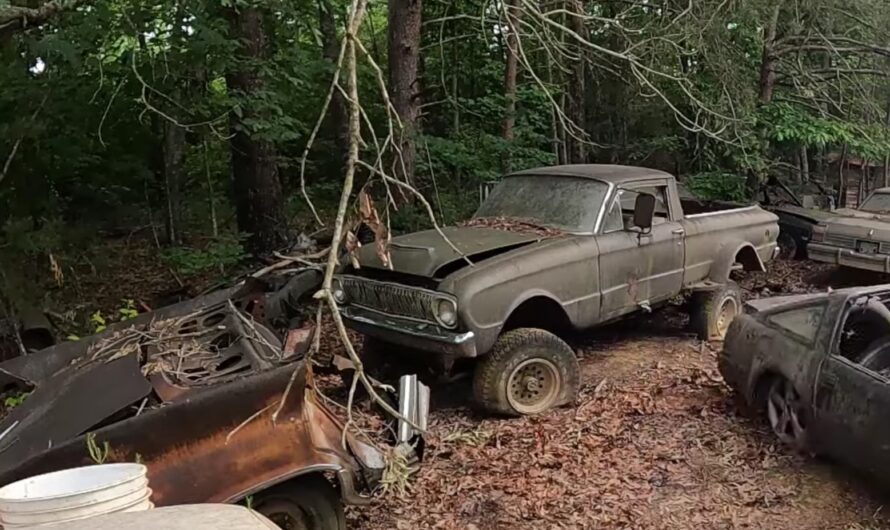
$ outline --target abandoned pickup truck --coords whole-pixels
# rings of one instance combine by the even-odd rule
[[[782,442],[800,450],[830,456],[874,475],[887,485],[890,474],[890,429],[886,420],[890,397],[890,284],[876,287],[845,289],[828,293],[782,297],[748,302],[745,314],[736,319],[730,327],[719,360],[719,368],[725,380],[747,403],[766,416],[775,434]]]
[[[814,227],[808,250],[809,258],[817,261],[883,273],[890,273],[890,188],[880,188],[873,192],[863,203],[858,210],[848,209],[840,209],[835,211],[836,216],[822,222]]]
[[[334,292],[350,327],[366,335],[364,359],[370,366],[398,358],[396,363],[418,361],[448,372],[474,361],[474,398],[490,412],[512,415],[534,414],[574,400],[579,386],[579,367],[573,351],[559,336],[564,330],[590,328],[638,311],[649,311],[682,293],[693,294],[693,321],[704,338],[720,338],[741,306],[739,287],[729,279],[733,269],[764,271],[764,262],[774,257],[778,232],[777,217],[756,206],[713,212],[684,213],[673,175],[654,170],[611,165],[576,165],[522,171],[505,177],[467,224],[444,229],[445,239],[435,229],[393,238],[390,249],[391,269],[368,246],[359,252],[360,269],[351,269],[338,276]]]

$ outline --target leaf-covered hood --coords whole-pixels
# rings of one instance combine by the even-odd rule
[[[429,230],[404,235],[393,238],[390,247],[390,254],[393,270],[408,274],[427,277],[436,277],[437,273],[442,267],[464,259],[462,254],[471,260],[488,257],[539,241],[546,238],[536,234],[477,227],[448,227],[441,229],[448,241],[436,230]],[[385,268],[371,244],[360,249],[358,255],[361,265],[376,268]],[[448,242],[449,240],[460,252],[456,251]]]

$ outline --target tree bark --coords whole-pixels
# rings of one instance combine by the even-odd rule
[[[771,102],[773,98],[776,80],[776,65],[777,57],[775,47],[777,35],[779,14],[782,6],[778,3],[773,6],[767,26],[764,30],[764,38],[760,73],[759,94],[759,99],[762,104],[767,104]]]
[[[389,70],[389,88],[393,105],[402,123],[398,144],[401,150],[401,160],[395,160],[394,174],[396,178],[413,184],[415,176],[416,158],[416,148],[415,139],[418,129],[418,119],[420,111],[420,92],[418,72],[420,56],[422,9],[422,0],[388,0],[388,48]]]
[[[585,46],[575,43],[573,47],[574,51],[578,56],[572,65],[572,71],[569,82],[566,115],[582,128],[586,123],[585,114],[585,83],[586,67]],[[566,135],[567,149],[567,158],[570,163],[583,163],[587,161],[587,144],[581,139],[576,137],[577,133]],[[570,0],[568,8],[575,16],[569,16],[568,25],[571,30],[580,35],[585,35],[584,8],[584,2],[580,0]]]
[[[165,226],[167,243],[171,245],[178,245],[182,243],[181,225],[182,221],[182,202],[183,164],[186,146],[185,130],[169,121],[164,119],[162,124],[163,136],[162,152],[163,162],[163,172],[166,202]]]
[[[512,28],[506,38],[506,55],[504,75],[504,91],[506,103],[505,114],[502,126],[502,136],[507,144],[508,149],[512,146],[515,136],[514,131],[516,114],[518,59],[518,35]],[[509,0],[506,5],[506,11],[509,22],[508,27],[517,28],[519,13],[517,6],[518,0]],[[511,156],[509,152],[505,153],[503,161],[503,173],[509,173],[512,168]]]
[[[256,254],[269,253],[282,247],[286,241],[287,229],[281,183],[279,178],[274,145],[267,140],[256,138],[250,128],[249,122],[260,118],[249,99],[264,89],[265,84],[257,66],[265,59],[266,40],[262,13],[256,6],[228,10],[231,36],[242,43],[238,66],[226,75],[227,84],[230,90],[241,99],[241,113],[232,113],[230,124],[232,136],[230,142],[236,213],[239,231],[248,234],[247,249]]]
[[[333,70],[336,66],[339,57],[340,43],[337,32],[333,6],[329,0],[318,0],[318,7],[320,27],[322,39],[322,50],[323,56]],[[344,164],[348,155],[348,126],[345,102],[342,93],[336,89],[331,97],[329,121],[335,135],[335,143],[340,165]]]
[[[809,159],[809,154],[808,149],[806,145],[802,145],[800,149],[800,177],[802,182],[805,183],[809,182],[810,178]]]

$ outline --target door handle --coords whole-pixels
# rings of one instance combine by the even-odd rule
[[[677,235],[681,235],[685,234],[685,229],[683,228],[679,228],[672,230],[672,234]]]

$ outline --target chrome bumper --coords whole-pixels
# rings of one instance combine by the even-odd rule
[[[475,335],[472,331],[460,332],[445,330],[438,326],[424,322],[393,316],[365,308],[354,306],[341,307],[341,313],[348,327],[364,335],[423,352],[441,354],[450,357],[477,357]]]
[[[807,248],[809,258],[816,261],[884,273],[890,273],[890,255],[878,254],[862,254],[851,249],[838,247],[810,242]]]

